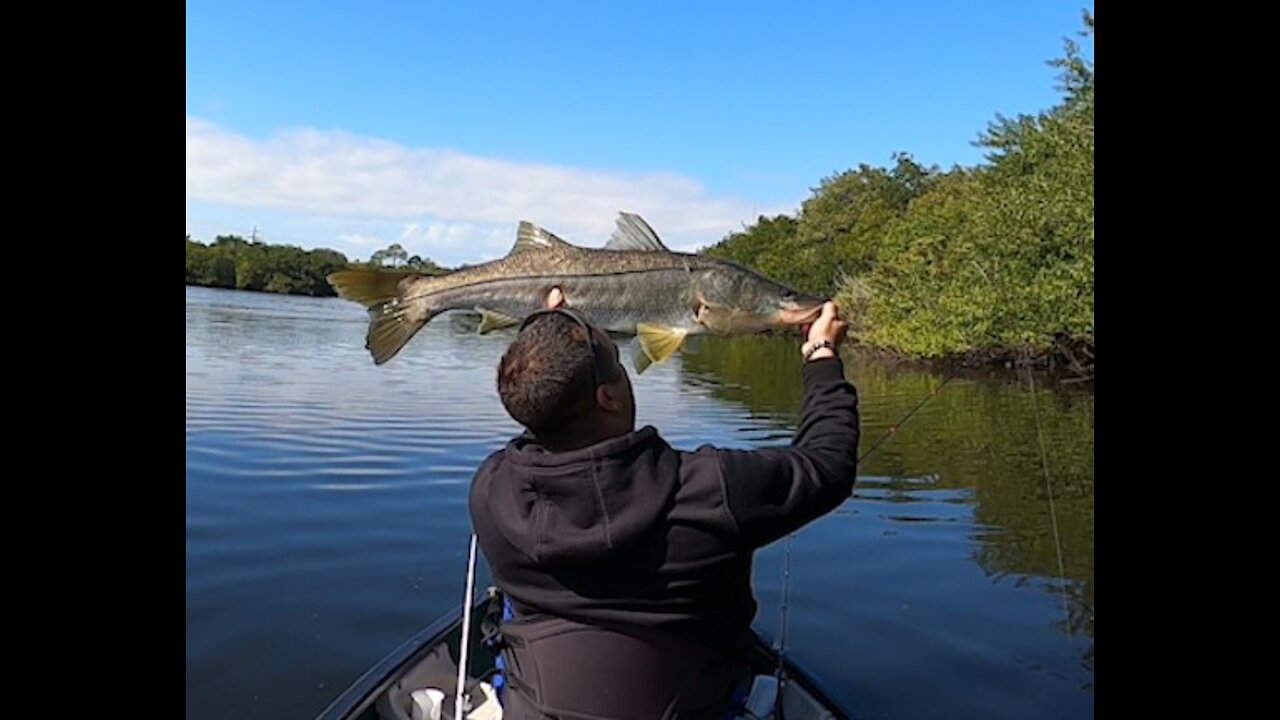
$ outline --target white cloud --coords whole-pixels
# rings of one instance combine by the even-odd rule
[[[381,239],[375,236],[366,235],[358,233],[344,233],[338,235],[338,239],[345,244],[356,247],[370,249],[377,249],[386,245]]]
[[[266,212],[291,219],[309,233],[322,233],[310,245],[352,249],[362,258],[372,249],[398,241],[409,250],[450,263],[482,261],[505,253],[513,241],[516,223],[523,218],[542,225],[568,240],[592,247],[602,245],[613,231],[616,214],[621,210],[642,214],[671,248],[688,250],[711,243],[755,220],[756,215],[793,212],[799,203],[772,206],[747,199],[715,197],[694,179],[671,174],[625,174],[509,161],[473,156],[447,149],[409,147],[338,131],[295,130],[261,141],[241,136],[190,115],[186,120],[188,224],[192,224],[192,204]]]

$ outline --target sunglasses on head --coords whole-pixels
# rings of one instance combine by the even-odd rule
[[[563,315],[569,318],[582,328],[586,336],[588,346],[592,356],[592,387],[598,387],[601,383],[600,378],[612,376],[612,365],[606,364],[605,355],[599,351],[599,347],[591,325],[577,312],[568,308],[559,307],[550,309],[542,309],[534,312],[527,316],[519,328],[521,332],[537,318],[555,314]]]

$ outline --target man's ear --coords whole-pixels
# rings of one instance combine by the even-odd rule
[[[610,412],[617,412],[621,410],[623,406],[622,398],[618,394],[610,385],[602,384],[596,387],[596,401],[599,406]]]

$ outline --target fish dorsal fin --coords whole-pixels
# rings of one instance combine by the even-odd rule
[[[617,221],[618,228],[604,248],[610,250],[617,250],[661,252],[670,252],[668,248],[661,242],[654,231],[640,216],[620,211]]]
[[[516,242],[508,254],[509,256],[524,252],[550,249],[556,247],[572,247],[572,245],[549,231],[532,223],[522,220],[519,224]]]

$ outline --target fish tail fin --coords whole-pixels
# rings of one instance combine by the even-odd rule
[[[370,308],[397,298],[401,293],[401,282],[408,274],[369,269],[348,269],[329,274],[326,279],[341,298],[357,302]]]
[[[442,311],[421,302],[426,298],[409,298],[405,296],[405,282],[414,277],[414,273],[399,273],[365,269],[350,269],[330,274],[327,279],[341,297],[364,305],[369,310],[370,322],[366,337],[366,346],[377,365],[382,365],[396,355],[427,322]]]
[[[434,311],[423,314],[410,312],[408,308],[395,308],[389,304],[370,309],[371,318],[366,338],[366,347],[370,352],[376,365],[382,365],[396,355],[408,342],[439,311]]]

